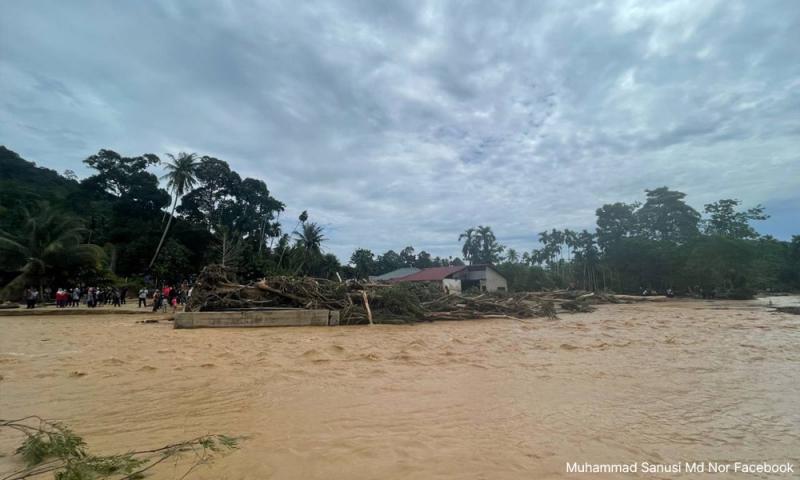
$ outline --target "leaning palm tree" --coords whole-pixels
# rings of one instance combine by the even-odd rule
[[[46,280],[51,277],[59,268],[63,268],[68,264],[73,267],[91,265],[97,266],[105,256],[103,249],[96,245],[82,243],[86,230],[78,220],[44,206],[38,214],[32,214],[28,210],[24,210],[25,219],[18,235],[14,235],[0,230],[0,250],[20,260],[19,274],[4,288],[4,297],[22,290],[26,284],[35,285],[41,290]]]
[[[169,218],[163,232],[158,245],[148,268],[152,268],[160,252],[165,240],[173,219],[178,200],[193,187],[197,184],[196,170],[198,165],[196,153],[188,154],[182,151],[177,157],[171,154],[167,154],[170,160],[165,166],[167,172],[161,179],[168,179],[167,186],[171,191],[174,198]]]

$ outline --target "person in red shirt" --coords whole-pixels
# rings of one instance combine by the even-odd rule
[[[64,290],[63,290],[59,288],[56,293],[55,297],[56,303],[57,308],[64,308],[66,305],[66,296]]]

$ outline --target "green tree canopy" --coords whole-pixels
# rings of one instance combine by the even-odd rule
[[[501,255],[505,247],[499,244],[490,226],[479,226],[477,227],[468,229],[459,235],[459,241],[463,241],[462,248],[463,257],[472,264],[497,263],[501,260]]]
[[[99,269],[106,256],[100,246],[84,243],[84,236],[86,231],[79,220],[73,217],[61,214],[48,206],[42,205],[38,214],[25,210],[25,220],[18,234],[0,231],[0,249],[12,255],[5,258],[16,258],[16,269],[20,274],[5,287],[8,293],[17,293],[26,285],[34,285],[38,287],[77,272],[81,269]]]
[[[364,248],[359,248],[354,251],[350,258],[350,264],[353,265],[357,278],[363,279],[376,272],[376,266],[375,257],[372,251]]]
[[[638,226],[646,237],[655,240],[662,240],[674,242],[684,242],[697,236],[699,232],[698,226],[701,215],[684,201],[686,194],[671,190],[667,187],[661,187],[651,190],[646,190],[646,201],[635,213]]]
[[[169,204],[169,196],[159,185],[157,176],[146,170],[150,167],[160,163],[159,157],[153,154],[146,154],[135,157],[125,157],[112,150],[102,149],[96,154],[85,159],[84,163],[99,173],[87,178],[81,182],[87,188],[109,193],[124,200],[142,205],[149,209],[160,209]]]
[[[733,199],[723,199],[710,204],[705,204],[704,212],[710,216],[705,222],[705,233],[709,235],[717,235],[734,239],[750,239],[757,238],[758,234],[750,224],[751,221],[765,220],[770,217],[764,213],[764,209],[761,205],[742,211],[735,211],[741,202]]]

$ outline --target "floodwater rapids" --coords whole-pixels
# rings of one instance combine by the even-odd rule
[[[34,415],[65,422],[86,439],[92,450],[103,454],[157,447],[210,432],[247,437],[238,450],[194,472],[191,478],[210,479],[320,478],[475,479],[587,478],[586,474],[567,473],[566,463],[666,463],[693,461],[792,462],[800,471],[800,316],[770,312],[760,302],[674,301],[602,306],[595,313],[562,315],[559,320],[489,320],[433,323],[404,326],[173,330],[168,322],[140,324],[141,315],[0,317],[0,419]],[[22,439],[12,432],[0,431],[0,476],[23,465],[13,452]],[[164,462],[152,478],[180,478],[186,465]],[[760,478],[753,475],[731,474],[713,478]],[[591,478],[631,478],[620,473]],[[653,474],[646,478],[675,478],[672,474]]]

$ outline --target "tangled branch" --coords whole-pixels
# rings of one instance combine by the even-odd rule
[[[110,479],[123,480],[141,479],[155,466],[171,458],[175,458],[191,452],[194,456],[194,461],[181,478],[184,478],[201,465],[209,464],[217,454],[223,454],[238,447],[238,438],[215,434],[203,436],[153,449],[133,451],[122,454],[99,456],[90,453],[84,440],[62,423],[45,420],[37,416],[29,416],[24,418],[9,420],[0,420],[0,429],[8,429],[23,433],[25,437],[21,445],[16,449],[15,454],[20,456],[26,464],[24,468],[3,476],[0,480],[21,480],[46,474],[53,473],[56,480]]]

